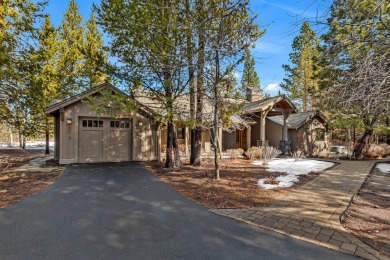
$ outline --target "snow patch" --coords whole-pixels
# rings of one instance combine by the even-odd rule
[[[377,164],[376,168],[380,169],[378,170],[381,171],[383,173],[390,173],[390,164],[386,163],[381,163]]]
[[[266,171],[273,172],[277,172],[286,173],[287,175],[277,177],[275,180],[279,181],[279,184],[266,184],[263,182],[269,178],[263,178],[258,181],[258,185],[266,189],[270,189],[280,187],[289,187],[293,185],[298,179],[298,175],[306,175],[312,172],[320,172],[334,165],[333,163],[321,161],[304,159],[294,160],[296,159],[275,159],[270,161],[267,167]],[[252,164],[259,166],[262,165],[262,161],[256,161]]]

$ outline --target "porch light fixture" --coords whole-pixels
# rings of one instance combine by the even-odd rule
[[[66,121],[67,126],[68,125],[71,125],[72,123],[72,119],[70,118],[69,117]]]

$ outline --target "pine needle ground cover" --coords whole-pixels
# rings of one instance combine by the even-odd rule
[[[345,215],[345,217],[342,223],[344,228],[350,231],[360,239],[373,247],[385,255],[390,256],[390,173],[390,163],[379,163],[371,172],[359,191],[357,195],[353,198],[352,202]]]
[[[145,163],[146,167],[177,191],[191,200],[212,209],[221,208],[245,208],[266,206],[285,194],[288,190],[296,188],[311,180],[321,173],[311,173],[307,175],[299,176],[299,180],[291,187],[287,188],[276,188],[269,191],[258,186],[258,180],[268,178],[271,180],[284,175],[284,173],[266,171],[264,167],[253,165],[251,161],[246,159],[232,159],[222,162],[220,170],[220,180],[213,179],[213,169],[212,160],[204,159],[201,167],[193,167],[186,161],[180,171],[167,169],[162,162],[149,162]]]
[[[0,208],[4,208],[40,192],[44,190],[54,182],[61,176],[63,169],[58,169],[57,165],[45,165],[45,168],[50,167],[54,167],[52,172],[16,172],[15,169],[33,159],[43,156],[43,150],[4,149],[0,149],[0,162],[2,162],[0,172]]]

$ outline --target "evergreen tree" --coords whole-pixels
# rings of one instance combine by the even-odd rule
[[[185,50],[186,46],[184,39],[187,31],[182,25],[181,12],[181,6],[177,4],[177,1],[169,0],[153,2],[148,2],[137,0],[131,2],[125,1],[115,1],[103,0],[98,11],[98,21],[112,38],[111,52],[115,54],[120,62],[121,67],[118,67],[116,75],[122,80],[128,81],[130,85],[139,86],[141,81],[142,93],[157,102],[162,110],[163,117],[156,116],[156,120],[167,124],[166,168],[172,168],[174,163],[173,153],[175,152],[176,165],[180,168],[180,160],[174,124],[174,118],[182,113],[175,109],[175,100],[183,94],[188,85],[187,70],[183,65],[187,59]]]
[[[34,134],[34,123],[31,117],[31,107],[29,102],[30,98],[28,95],[28,87],[35,68],[32,58],[34,49],[36,28],[34,26],[36,23],[37,19],[41,17],[41,11],[44,6],[42,3],[34,3],[29,1],[6,0],[8,1],[0,1],[0,64],[3,64],[0,68],[0,120],[11,126],[18,131],[21,142],[21,147],[25,149],[25,140],[27,136]]]
[[[108,56],[104,47],[104,43],[102,37],[102,35],[99,31],[96,23],[96,19],[93,13],[91,13],[90,18],[87,22],[86,25],[85,42],[82,50],[85,57],[83,68],[85,77],[86,77],[88,87],[92,87],[105,82],[107,78],[105,71],[104,66],[107,62]]]
[[[249,87],[250,88],[256,88],[260,89],[260,80],[256,71],[255,70],[255,62],[249,51],[248,50],[246,57],[244,65],[244,68],[241,83],[241,91],[244,97]]]
[[[332,80],[325,92],[324,102],[330,110],[340,110],[347,114],[354,114],[359,116],[365,129],[364,133],[358,140],[358,144],[355,149],[355,154],[359,156],[381,118],[390,110],[390,82],[389,78],[390,58],[390,7],[387,0],[335,0],[331,7],[331,14],[328,20],[329,32],[323,36],[325,43],[323,54],[329,64],[329,76]]]
[[[59,46],[57,32],[51,22],[49,14],[47,16],[38,34],[37,50],[34,54],[33,59],[36,69],[28,91],[29,101],[34,121],[38,131],[44,133],[46,138],[46,148],[45,153],[49,155],[49,149],[50,127],[52,123],[52,119],[45,114],[44,110],[49,104],[52,99],[59,98],[63,98],[67,93],[62,91],[65,90],[60,87],[60,80],[58,70]]]
[[[59,59],[58,70],[61,76],[61,85],[66,96],[78,93],[86,87],[85,82],[85,78],[83,77],[84,67],[84,56],[82,52],[85,40],[84,33],[84,27],[82,24],[82,18],[79,12],[79,8],[75,1],[76,0],[71,0],[59,30],[59,51],[60,55]]]
[[[318,60],[319,55],[320,41],[317,37],[315,31],[312,30],[308,22],[304,22],[301,28],[299,35],[295,37],[292,46],[293,52],[289,54],[291,65],[282,65],[286,72],[286,75],[281,86],[284,90],[288,92],[289,97],[299,101],[302,111],[307,111],[312,109],[318,107],[319,103],[320,87],[319,80],[316,76],[316,63]]]

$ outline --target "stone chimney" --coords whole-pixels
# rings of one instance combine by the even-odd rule
[[[263,93],[261,89],[259,88],[247,88],[247,92],[246,95],[247,101],[252,102],[258,101],[263,99]]]

